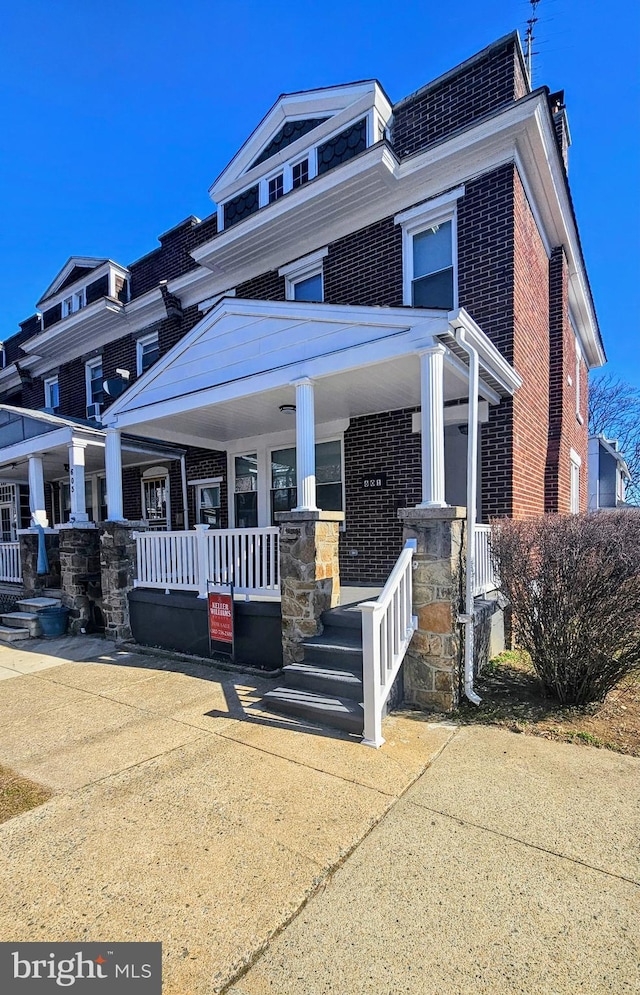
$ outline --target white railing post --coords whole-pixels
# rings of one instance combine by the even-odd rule
[[[197,569],[198,597],[203,598],[207,597],[207,582],[209,579],[209,570],[208,543],[207,534],[210,528],[205,524],[199,524],[195,526],[196,538],[196,557]]]
[[[381,663],[380,644],[380,626],[377,602],[366,602],[359,605],[362,617],[364,714],[363,745],[379,748],[384,742],[382,735],[382,710],[380,670]]]

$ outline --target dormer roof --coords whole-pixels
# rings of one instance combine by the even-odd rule
[[[376,108],[386,124],[391,114],[391,103],[377,79],[342,85],[281,95],[231,161],[214,182],[209,191],[211,198],[218,203],[235,192],[242,183],[251,181],[314,144]]]
[[[91,272],[108,261],[106,258],[72,256],[68,260],[35,306],[39,307],[50,298],[67,287],[85,278]]]

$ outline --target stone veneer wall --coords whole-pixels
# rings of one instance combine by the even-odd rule
[[[45,545],[49,566],[49,573],[45,575],[37,575],[38,541],[38,532],[22,532],[19,536],[23,584],[25,597],[30,597],[45,594],[47,588],[59,588],[61,584],[60,571],[59,537],[57,533],[45,532]]]
[[[343,515],[336,512],[293,512],[279,513],[276,517],[280,522],[280,566],[283,660],[284,665],[303,660],[302,641],[322,631],[321,613],[339,604],[340,582],[338,548],[339,525]]]
[[[59,540],[62,598],[63,604],[70,608],[69,632],[75,635],[85,630],[93,624],[92,613],[93,601],[88,594],[88,585],[90,581],[94,582],[100,575],[99,545],[100,533],[96,527],[75,527],[61,528],[59,532]]]
[[[102,608],[105,626],[105,637],[116,641],[131,640],[132,636],[128,597],[128,592],[133,589],[137,568],[137,552],[134,531],[144,531],[143,523],[105,522],[102,528],[99,554],[103,596]]]
[[[466,554],[465,519],[466,510],[457,506],[440,509],[400,509],[398,514],[403,526],[403,541],[417,539],[417,551],[414,558],[413,589],[413,612],[419,623],[404,660],[404,697],[406,703],[422,708],[449,711],[459,702],[462,658],[462,642],[458,617],[462,603],[464,587],[464,565]]]

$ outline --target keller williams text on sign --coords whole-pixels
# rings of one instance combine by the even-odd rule
[[[209,633],[211,641],[233,644],[233,599],[232,594],[213,592],[208,593],[208,607]]]

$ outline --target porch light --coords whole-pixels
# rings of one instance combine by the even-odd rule
[[[284,413],[296,413],[296,404],[283,404],[279,406],[279,410]]]

